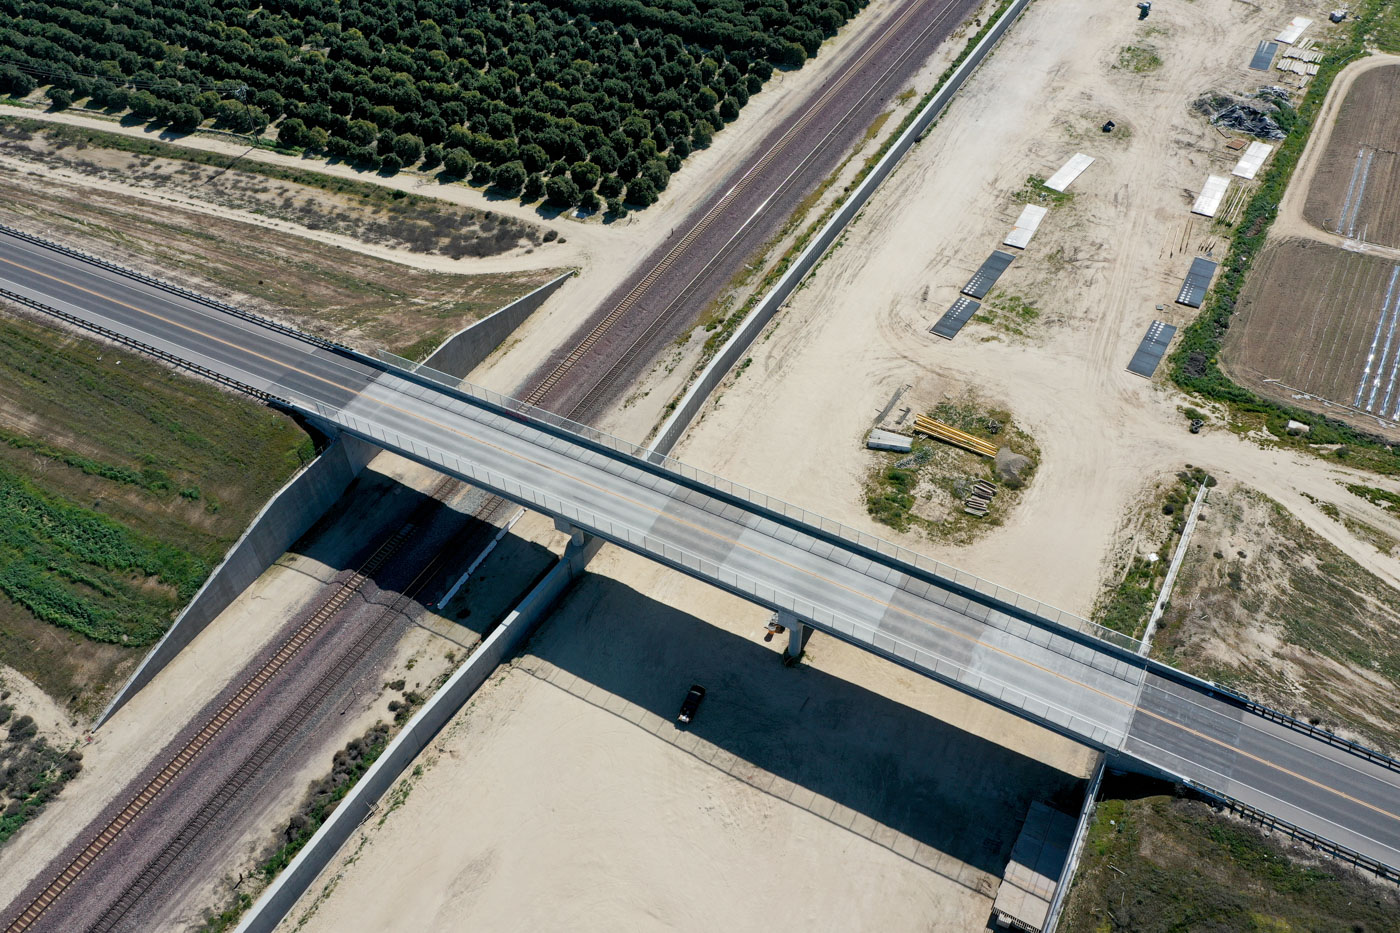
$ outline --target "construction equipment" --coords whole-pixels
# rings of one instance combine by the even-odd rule
[[[954,444],[977,454],[989,457],[995,457],[998,450],[997,446],[985,440],[981,439],[941,422],[923,415],[918,415],[912,429],[928,436]]]

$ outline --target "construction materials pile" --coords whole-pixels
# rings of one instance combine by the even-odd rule
[[[980,480],[973,484],[972,490],[964,501],[964,512],[980,517],[985,516],[988,512],[991,498],[996,495],[997,489],[991,482]]]
[[[995,457],[998,449],[996,445],[924,415],[918,415],[912,429],[928,436],[956,445],[983,456]]]

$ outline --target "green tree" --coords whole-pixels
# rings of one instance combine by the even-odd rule
[[[590,190],[597,184],[601,174],[600,167],[592,162],[581,161],[575,163],[571,166],[570,173],[571,178],[582,191]]]
[[[558,175],[549,179],[545,186],[545,192],[549,201],[557,205],[568,207],[578,203],[581,193],[577,184],[569,178],[563,175]]]
[[[656,201],[658,195],[654,184],[646,178],[638,176],[629,183],[626,190],[626,202],[642,207],[648,206]]]
[[[528,176],[523,163],[517,160],[505,163],[496,169],[494,183],[497,187],[505,191],[519,191],[523,186]]]
[[[393,153],[401,160],[403,165],[411,165],[417,162],[422,157],[424,146],[422,139],[412,134],[404,133],[396,136],[393,141],[392,148]]]
[[[465,148],[453,148],[446,153],[443,158],[443,168],[446,174],[460,178],[466,178],[472,171],[475,161]]]
[[[73,104],[73,95],[69,90],[63,87],[55,86],[51,86],[45,93],[51,103],[51,109],[56,110],[65,110]]]
[[[533,201],[539,198],[543,192],[544,188],[544,178],[537,172],[532,172],[528,176],[522,189],[522,198],[526,201]]]

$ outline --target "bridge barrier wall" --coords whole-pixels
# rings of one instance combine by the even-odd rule
[[[487,316],[469,325],[447,339],[424,360],[424,364],[463,379],[482,362],[563,284],[575,273],[568,272]]]
[[[376,803],[492,673],[532,635],[552,605],[604,543],[593,537],[580,546],[571,546],[552,569],[481,644],[394,739],[328,819],[243,918],[234,933],[271,933],[309,888],[353,832],[373,814]]]
[[[1087,789],[1069,852],[1057,883],[1055,894],[1048,910],[1042,933],[1055,933],[1065,903],[1067,899],[1094,814],[1107,763],[1107,755],[1100,754]]]
[[[655,449],[664,453],[671,451],[714,391],[790,295],[908,151],[928,129],[936,118],[1028,4],[1030,0],[1016,0],[995,23],[881,159],[749,315],[696,379],[657,434]]]
[[[325,513],[380,449],[348,434],[339,434],[321,454],[299,472],[270,499],[231,548],[154,648],[150,651],[97,720],[93,729],[98,728],[151,680],[288,549]]]

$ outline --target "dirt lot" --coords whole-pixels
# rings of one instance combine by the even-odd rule
[[[1387,258],[1349,251],[1308,238],[1272,239],[1252,269],[1224,345],[1228,372],[1244,384],[1268,389],[1265,379],[1394,421],[1400,413],[1400,391],[1397,387],[1400,341],[1390,325],[1400,287],[1400,264]]]
[[[517,663],[482,692],[422,761],[425,772],[379,808],[385,819],[367,823],[286,923],[289,929],[315,907],[303,930],[404,927],[427,931],[463,928],[678,929],[982,929],[1001,870],[1031,800],[1072,807],[1090,760],[1086,750],[824,636],[812,638],[804,664],[788,670],[779,662],[784,639],[766,640],[762,610],[634,557],[606,548]],[[674,713],[689,684],[697,680],[710,690],[690,730],[676,729]]]
[[[1154,644],[1155,655],[1306,719],[1319,722],[1394,753],[1400,750],[1400,593],[1312,532],[1276,502],[1237,482],[1211,488]],[[1358,497],[1340,486],[1326,499],[1319,499],[1313,509],[1360,537],[1368,537],[1376,550],[1395,550],[1394,525],[1378,528]]]
[[[1227,174],[1238,156],[1191,106],[1207,90],[1238,94],[1258,88],[1262,77],[1245,66],[1259,36],[1305,10],[1212,0],[1152,12],[1150,37],[1138,20],[1099,0],[1071,0],[1034,5],[877,195],[842,242],[753,347],[751,363],[721,391],[677,453],[690,462],[910,546],[1057,606],[1087,616],[1127,541],[1118,533],[1149,487],[1192,463],[1218,475],[1239,474],[1293,510],[1307,504],[1298,491],[1321,497],[1335,489],[1326,463],[1218,429],[1192,436],[1179,409],[1190,402],[1164,386],[1126,373],[1125,366],[1153,318],[1184,325],[1193,311],[1173,303],[1192,257],[1215,236],[1204,222],[1181,245],[1194,193],[1208,173]],[[865,515],[864,482],[880,454],[862,449],[864,433],[901,386],[910,386],[898,405],[925,411],[974,387],[987,406],[1009,410],[1041,449],[1040,464],[1020,503],[995,532],[963,546],[894,534]],[[972,322],[951,342],[927,333],[986,255],[1005,238],[1021,209],[1029,175],[1047,177],[1077,150],[1097,159],[1049,214],[997,287],[1038,311],[1013,333],[994,323]],[[1307,524],[1392,584],[1400,578],[1400,566],[1312,509]],[[1162,66],[1143,74],[1117,67],[1122,48],[1151,42]],[[1112,135],[1098,129],[1109,117],[1120,123]]]
[[[1400,109],[1394,105],[1400,98],[1400,64],[1370,69],[1356,78],[1341,101],[1337,117],[1307,190],[1303,213],[1307,221],[1324,230],[1367,242],[1400,248],[1400,152],[1396,152],[1400,133]]]

